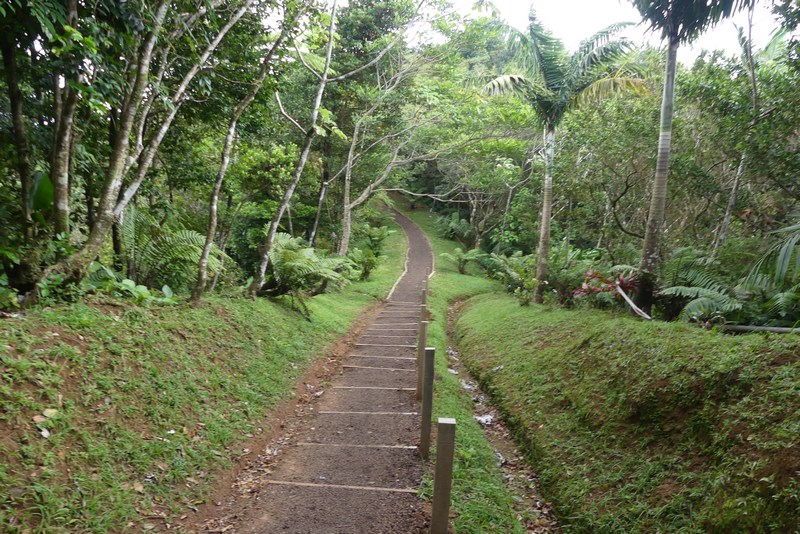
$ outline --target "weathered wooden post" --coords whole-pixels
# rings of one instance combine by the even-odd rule
[[[418,402],[422,399],[423,379],[423,373],[424,353],[427,341],[428,325],[428,321],[424,320],[420,320],[419,327],[419,333],[416,359],[417,373],[416,398]]]
[[[431,529],[431,534],[447,534],[448,524],[451,492],[456,426],[456,420],[452,418],[439,418],[437,426],[437,453],[434,478],[434,490]]]
[[[423,287],[425,288],[421,289],[421,301],[423,305],[425,305],[427,300],[427,287]]]
[[[423,368],[422,409],[421,433],[419,450],[421,455],[424,460],[428,460],[429,456],[432,415],[433,387],[434,370],[435,348],[427,347],[424,352]]]

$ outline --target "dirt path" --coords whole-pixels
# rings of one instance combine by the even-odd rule
[[[403,215],[397,214],[396,219],[407,235],[409,243],[407,267],[388,300],[364,329],[344,362],[341,373],[331,378],[329,384],[310,395],[313,402],[296,408],[296,417],[282,426],[284,431],[243,468],[223,496],[218,496],[213,511],[200,514],[198,524],[185,526],[188,531],[238,533],[409,533],[425,531],[428,520],[417,492],[424,471],[416,447],[419,440],[420,419],[414,393],[416,382],[414,362],[421,289],[434,261],[430,245],[421,230]]]

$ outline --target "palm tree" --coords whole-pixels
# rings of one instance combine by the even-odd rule
[[[563,43],[542,26],[531,7],[527,33],[508,28],[510,45],[521,73],[499,76],[486,85],[491,94],[514,93],[533,107],[544,129],[545,169],[539,243],[537,249],[536,279],[540,282],[534,292],[534,302],[541,303],[543,291],[547,278],[553,187],[552,171],[555,148],[555,130],[568,110],[577,104],[606,97],[612,93],[628,90],[637,90],[641,87],[639,78],[632,75],[632,69],[621,61],[630,47],[628,40],[616,38],[617,33],[629,24],[622,23],[611,25],[585,40],[574,54],[568,54]]]
[[[635,300],[636,304],[647,313],[651,313],[659,255],[659,245],[663,226],[668,178],[672,123],[674,107],[674,87],[678,48],[680,44],[690,42],[707,28],[736,11],[753,4],[753,0],[630,0],[654,31],[659,31],[668,44],[663,92],[656,168],[647,223],[640,264],[640,283]]]

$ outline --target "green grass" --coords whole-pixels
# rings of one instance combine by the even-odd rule
[[[269,409],[290,395],[295,381],[328,344],[347,331],[358,314],[384,296],[402,270],[407,243],[400,230],[386,239],[385,258],[367,282],[352,284],[340,292],[320,295],[308,300],[311,322],[289,307],[288,300],[277,301],[211,297],[200,309],[184,305],[147,309],[123,302],[94,302],[47,308],[0,322],[0,529],[4,532],[117,532],[147,516],[183,514],[203,499],[211,480],[238,456],[242,443],[269,424]],[[41,434],[43,428],[51,434],[46,440]]]
[[[451,253],[459,244],[437,237],[431,214],[421,211],[408,212],[404,212],[425,231],[431,242],[436,260],[436,273],[430,281],[428,308],[432,316],[429,326],[428,346],[436,347],[434,402],[434,422],[439,417],[454,417],[457,421],[456,450],[454,466],[452,508],[457,513],[451,524],[456,532],[524,532],[512,507],[512,496],[505,487],[497,458],[478,423],[473,418],[473,404],[470,395],[466,394],[460,384],[460,377],[452,375],[447,371],[446,350],[448,346],[447,333],[447,309],[453,302],[479,294],[500,290],[498,285],[480,276],[459,274],[454,263],[442,259],[439,255],[444,252]],[[432,486],[429,479],[423,493],[432,496]]]
[[[641,322],[627,317],[615,318],[602,312],[553,310],[542,307],[520,307],[511,296],[493,294],[474,297],[457,322],[458,339],[464,361],[502,411],[541,477],[545,495],[553,500],[567,532],[796,532],[800,527],[800,340],[795,336],[729,336],[682,324]]]

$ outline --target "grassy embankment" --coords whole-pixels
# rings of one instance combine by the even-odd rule
[[[436,382],[434,392],[434,423],[438,417],[454,417],[457,421],[456,454],[454,469],[452,508],[456,514],[452,524],[456,532],[524,532],[512,507],[512,497],[505,488],[498,461],[481,428],[473,418],[471,394],[465,393],[460,384],[460,376],[451,375],[447,369],[446,352],[447,346],[447,310],[452,302],[483,293],[501,290],[498,285],[481,276],[460,275],[452,263],[439,257],[442,252],[452,253],[457,244],[449,240],[438,238],[433,224],[434,218],[427,211],[409,211],[405,205],[405,213],[425,231],[431,241],[436,261],[436,274],[431,278],[428,309],[432,316],[429,328],[428,346],[437,348],[435,368]],[[429,479],[425,492],[428,496],[432,495],[432,485]]]
[[[494,294],[472,298],[456,325],[463,358],[504,413],[540,475],[547,496],[553,500],[568,532],[797,532],[800,527],[800,343],[798,336],[755,335],[732,337],[682,324],[646,323],[593,311],[550,310],[539,306],[521,307],[511,297]]]
[[[269,409],[290,395],[295,381],[328,344],[347,331],[358,314],[385,296],[404,266],[406,242],[401,230],[393,225],[396,232],[387,239],[384,259],[368,281],[350,285],[340,292],[320,295],[308,301],[313,320],[308,321],[282,301],[212,297],[199,310],[185,305],[149,309],[122,302],[90,302],[33,311],[20,318],[0,322],[0,532],[116,532],[137,524],[159,528],[201,501],[210,481],[238,456],[242,443],[269,425]]]

